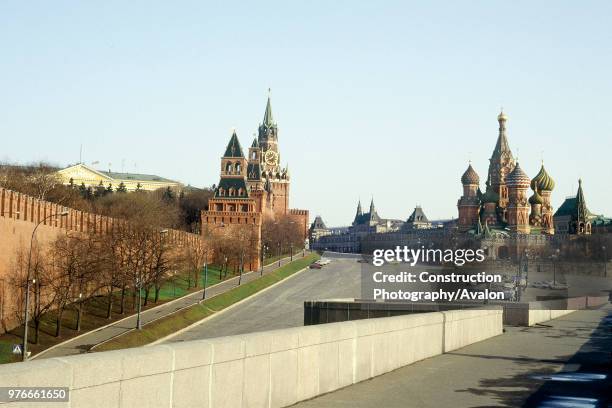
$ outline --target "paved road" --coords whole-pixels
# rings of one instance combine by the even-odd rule
[[[492,407],[496,406],[511,407],[609,407],[610,397],[606,395],[612,384],[610,378],[592,381],[575,381],[586,373],[610,376],[612,367],[611,351],[612,347],[612,308],[607,305],[604,309],[579,311],[539,326],[528,328],[507,328],[505,334],[449,353],[422,361],[375,378],[314,399],[297,404],[295,408],[312,408],[371,407],[400,408]],[[546,376],[560,371],[571,372],[570,377],[563,376],[547,380]],[[568,396],[575,399],[561,399]]]
[[[127,318],[119,321],[111,325],[88,333],[83,336],[68,341],[59,346],[49,350],[37,358],[47,358],[78,354],[87,352],[93,346],[107,340],[132,330],[136,325],[136,314]],[[145,324],[174,312],[182,308],[193,305],[202,299],[202,290],[191,294],[176,300],[145,311],[141,313],[142,322]],[[238,282],[238,277],[234,277],[218,284],[207,289],[206,294],[207,298],[223,293],[237,286]],[[242,284],[261,277],[259,272],[249,272],[242,275]],[[265,267],[264,268],[264,274],[269,273],[278,267],[278,261]],[[284,265],[290,261],[289,257],[281,260],[281,265]],[[302,255],[300,254],[293,257],[298,260]]]
[[[357,263],[355,257],[349,258],[325,254],[325,257],[332,260],[331,264],[321,269],[309,269],[297,275],[262,293],[251,298],[234,308],[205,320],[200,324],[168,340],[174,342],[241,334],[252,332],[299,326],[303,326],[303,301],[331,298],[349,298],[360,297],[361,286],[360,282],[361,264]]]

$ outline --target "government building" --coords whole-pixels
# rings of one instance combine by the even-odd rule
[[[176,191],[182,189],[182,184],[176,181],[164,178],[156,175],[116,172],[97,170],[82,163],[78,163],[58,171],[57,174],[63,184],[68,185],[91,187],[95,188],[100,185],[109,186],[115,189],[123,184],[128,192],[139,190],[150,191],[169,188]]]

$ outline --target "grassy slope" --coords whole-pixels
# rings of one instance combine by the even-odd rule
[[[60,337],[54,337],[56,315],[54,311],[49,312],[42,318],[39,344],[29,344],[28,348],[35,354],[52,346],[58,344],[76,336],[96,329],[105,325],[124,318],[135,313],[135,307],[132,307],[132,301],[131,292],[128,290],[126,302],[126,312],[123,316],[119,314],[119,293],[115,294],[112,319],[106,319],[107,296],[97,296],[85,304],[81,332],[75,330],[76,313],[74,305],[68,306],[62,317],[62,333]],[[150,308],[201,289],[203,284],[204,277],[202,272],[198,288],[193,288],[193,280],[189,288],[187,272],[177,274],[173,284],[172,280],[165,282],[160,292],[159,300],[157,304],[152,303],[153,293],[151,293],[149,303],[143,310]],[[0,364],[20,361],[22,356],[12,354],[13,345],[22,343],[23,325],[1,335],[0,336]],[[219,282],[219,270],[211,266],[208,275],[208,287]],[[34,338],[34,332],[33,323],[30,323],[29,336],[31,342]],[[228,278],[233,277],[228,274]]]
[[[140,331],[135,330],[96,347],[95,351],[102,351],[120,349],[145,345],[162,338],[207,317],[280,281],[302,269],[320,257],[316,254],[312,254],[284,266],[260,278],[242,285],[222,294],[158,320],[147,325]]]

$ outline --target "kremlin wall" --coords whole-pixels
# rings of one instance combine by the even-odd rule
[[[44,246],[51,243],[59,234],[66,234],[71,231],[88,234],[105,233],[111,231],[116,219],[69,208],[53,203],[36,199],[26,195],[0,187],[0,333],[11,329],[18,324],[18,314],[23,307],[19,305],[22,296],[12,282],[17,272],[15,263],[16,253],[21,249],[28,252],[34,228],[42,221],[36,232],[34,245]],[[177,230],[169,229],[166,235],[167,242],[175,246],[180,246],[191,240],[201,240],[200,235]],[[67,211],[67,216],[52,216]]]

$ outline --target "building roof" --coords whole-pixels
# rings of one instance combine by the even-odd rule
[[[322,219],[322,217],[317,215],[311,225],[311,229],[327,229],[326,225],[325,224]]]
[[[535,190],[544,191],[552,191],[555,186],[555,182],[546,171],[543,164],[542,164],[541,168],[537,175],[531,180],[531,187],[535,192]]]
[[[266,126],[266,127],[270,127],[274,126],[274,121],[272,113],[271,103],[270,96],[268,96],[266,108],[262,124]]]
[[[219,184],[215,190],[215,198],[220,198],[239,199],[248,198],[249,196],[248,191],[245,180],[243,177],[236,178],[232,177],[224,177],[220,180]],[[232,188],[236,191],[236,195],[230,197],[229,192],[230,188]],[[220,189],[225,190],[225,194],[220,196]],[[242,194],[238,196],[238,192],[242,187]]]
[[[261,168],[259,163],[248,163],[247,168],[247,176],[248,180],[260,180],[261,178]]]
[[[162,183],[173,183],[180,184],[179,182],[156,175],[136,173],[117,172],[97,170],[82,163],[79,163],[60,170],[59,171],[60,174],[68,174],[72,171],[81,171],[93,173],[98,175],[110,182],[123,180],[128,181],[159,182]]]
[[[505,122],[507,121],[507,117],[502,111],[498,117],[499,125],[500,125],[498,138],[491,158],[499,158],[504,154],[508,154],[511,158],[512,156],[511,152],[507,138],[506,131]]]
[[[523,171],[518,162],[517,162],[515,167],[511,173],[506,177],[506,182],[509,187],[517,186],[515,187],[523,187],[528,188],[531,181],[527,174]]]
[[[473,184],[478,185],[479,183],[479,176],[470,164],[462,176],[461,181],[463,185],[471,185]]]
[[[583,219],[587,219],[596,217],[596,215],[590,212],[587,206],[586,207],[586,202],[582,188],[582,182],[583,181],[579,180],[579,187],[577,193],[575,197],[566,198],[565,200],[555,213],[553,217],[570,216],[574,220]]]
[[[240,157],[244,157],[244,155],[240,144],[235,130],[234,130],[226,149],[226,150],[223,157],[233,157],[237,158]]]
[[[104,171],[99,171],[102,173],[113,179],[120,180],[148,181],[163,182],[176,182],[176,181],[155,175],[144,174],[134,173],[127,173]]]
[[[409,217],[406,222],[409,223],[429,223],[429,221],[420,206],[416,206],[412,213]]]

